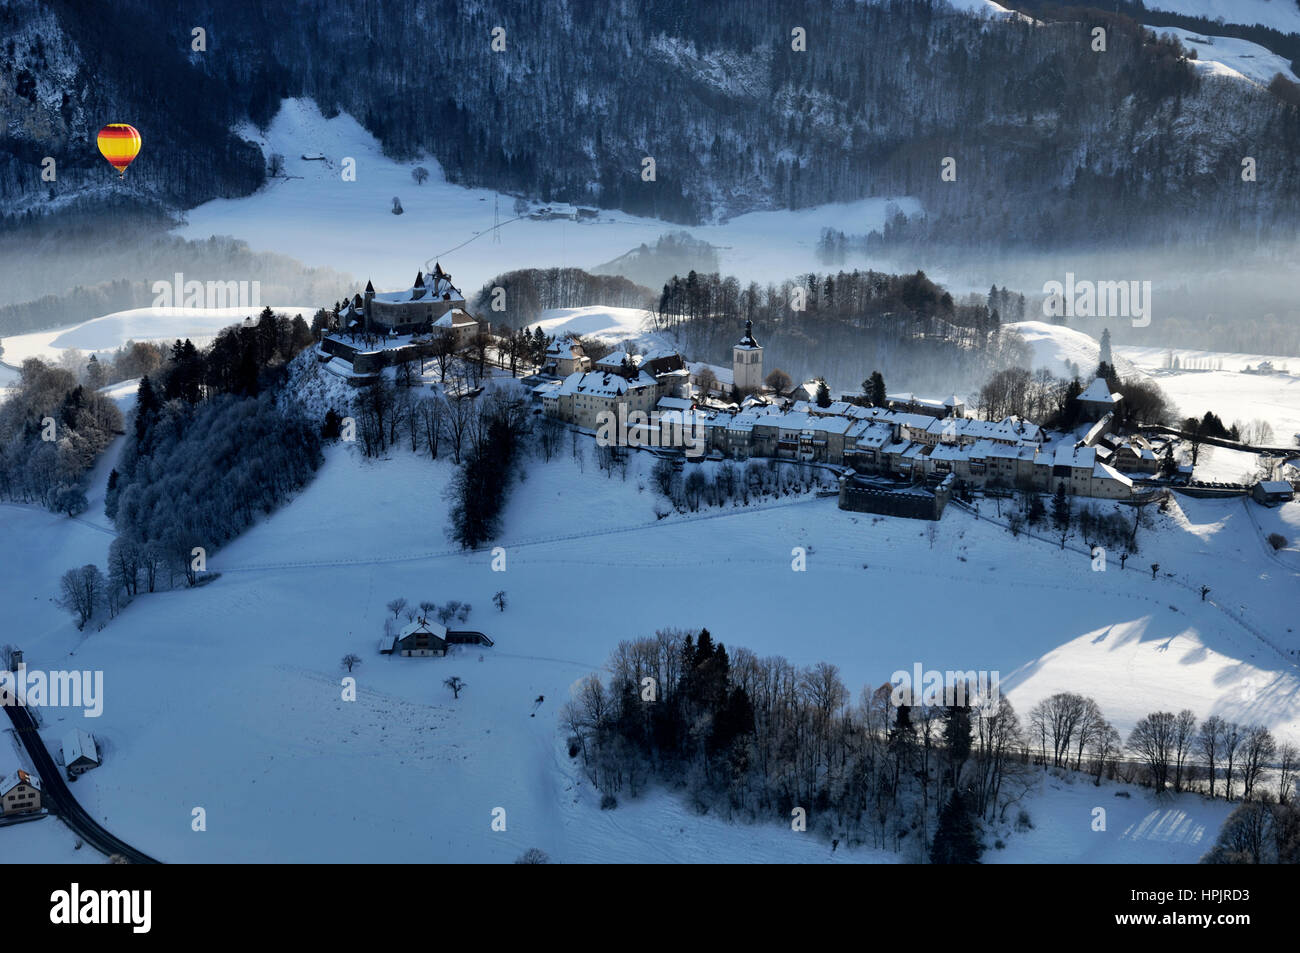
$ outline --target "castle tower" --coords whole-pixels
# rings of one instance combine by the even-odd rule
[[[745,334],[737,344],[733,346],[733,379],[737,393],[753,393],[759,391],[763,385],[763,360],[762,347],[757,343],[752,334],[752,321],[747,320],[745,326]]]
[[[374,319],[372,306],[375,293],[372,281],[368,281],[364,293],[364,327],[366,331],[372,331]]]

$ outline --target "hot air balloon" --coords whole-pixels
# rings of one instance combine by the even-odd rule
[[[100,152],[111,165],[119,171],[119,175],[123,177],[127,168],[139,153],[141,146],[141,136],[133,126],[123,123],[111,123],[104,126],[98,133],[97,142]]]

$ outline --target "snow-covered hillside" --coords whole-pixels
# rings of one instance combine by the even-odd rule
[[[1016,330],[1033,349],[1032,371],[1046,366],[1056,376],[1069,378],[1073,374],[1067,364],[1074,364],[1085,378],[1097,369],[1100,356],[1100,342],[1087,333],[1064,325],[1057,325],[1042,321],[1031,320],[1009,323],[1004,326]],[[1139,373],[1138,369],[1112,348],[1117,373],[1124,377]],[[1102,329],[1098,327],[1099,336]]]
[[[4,362],[16,366],[32,356],[47,361],[57,361],[65,350],[77,350],[88,353],[114,350],[129,341],[171,341],[188,338],[198,346],[208,343],[224,328],[259,312],[264,305],[253,307],[202,308],[141,308],[112,313],[73,326],[9,337],[4,340]],[[289,315],[302,315],[307,322],[321,305],[271,305],[272,311]]]
[[[1261,24],[1284,33],[1300,33],[1300,7],[1292,0],[1145,0],[1145,5],[1148,9],[1166,11],[1214,20],[1247,25]]]
[[[855,692],[921,660],[928,667],[997,670],[1017,710],[1066,688],[1092,695],[1122,733],[1149,710],[1185,708],[1268,724],[1281,738],[1300,741],[1291,598],[1300,577],[1300,552],[1270,555],[1260,535],[1279,524],[1296,533],[1300,503],[1265,513],[1259,525],[1240,502],[1181,500],[1142,541],[1141,562],[1161,562],[1161,579],[1141,569],[1093,573],[1085,555],[1021,537],[950,507],[932,544],[920,523],[841,512],[832,499],[813,499],[657,520],[643,456],[625,482],[569,455],[533,465],[509,504],[504,532],[505,572],[493,572],[491,553],[460,553],[445,537],[449,465],[397,451],[389,461],[366,461],[351,447],[336,446],[315,482],[296,500],[211,558],[219,578],[205,587],[143,596],[101,631],[78,632],[50,600],[57,575],[69,566],[103,561],[111,536],[93,519],[73,522],[30,507],[0,506],[4,596],[30,665],[83,667],[105,671],[105,713],[92,727],[108,752],[104,766],[78,782],[77,795],[120,836],[167,860],[510,860],[533,845],[562,861],[872,861],[897,859],[867,851],[838,851],[777,824],[750,828],[692,815],[676,796],[660,792],[605,813],[565,752],[556,712],[576,679],[600,669],[615,643],[668,626],[708,626],[718,640],[805,664],[833,660]],[[1032,803],[1037,830],[1014,836],[1006,857],[1195,861],[1223,812],[1190,796],[1185,807],[1148,803],[1140,790],[1105,836],[1070,827],[1066,812],[1092,789],[1055,790],[1049,783]],[[471,601],[470,626],[489,633],[497,645],[438,659],[386,659],[375,652],[389,598]],[[340,657],[359,653],[357,701],[342,700]],[[338,795],[359,777],[382,796],[358,802]],[[51,740],[81,716],[52,710],[45,721]],[[809,547],[807,572],[790,572],[793,545]],[[457,701],[441,683],[452,673],[469,685]],[[1222,605],[1201,601],[1194,587],[1208,579]],[[196,805],[207,809],[208,831],[189,828]],[[507,808],[507,831],[489,828],[495,807]],[[503,614],[490,607],[497,589],[509,594]],[[1137,835],[1161,843],[1152,851],[1132,842]]]
[[[1214,69],[1212,65],[1216,63],[1252,81],[1265,86],[1279,73],[1293,82],[1300,80],[1291,69],[1289,60],[1257,44],[1237,38],[1207,35],[1173,27],[1150,27],[1157,32],[1176,36],[1188,50],[1195,50],[1197,54],[1197,64],[1204,68]]]
[[[240,131],[268,154],[284,155],[286,175],[248,198],[213,201],[190,211],[180,234],[196,239],[225,233],[248,241],[253,248],[284,252],[309,265],[326,265],[374,282],[377,289],[408,287],[414,270],[436,257],[468,294],[496,274],[516,268],[562,266],[590,268],[681,226],[619,213],[603,213],[594,221],[516,219],[513,196],[448,184],[436,160],[397,163],[384,155],[378,141],[345,112],[327,121],[312,100],[288,99],[264,134],[251,126]],[[722,270],[745,281],[781,278],[818,268],[814,249],[824,227],[859,235],[883,225],[888,200],[873,199],[795,211],[751,213],[722,224],[689,229],[696,238],[718,245]],[[342,179],[344,158],[355,159],[355,182]],[[431,173],[425,185],[416,185],[410,174],[419,165]],[[917,202],[900,197],[895,203],[909,216],[919,210]],[[496,244],[491,233],[495,218],[503,223]],[[393,197],[399,197],[404,213],[392,215]]]

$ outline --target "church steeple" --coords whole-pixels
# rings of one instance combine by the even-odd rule
[[[752,328],[752,319],[745,322],[745,333],[739,342],[733,346],[733,373],[734,389],[738,395],[756,393],[761,389],[763,380],[762,366],[763,362],[762,348],[753,337]]]
[[[752,333],[752,320],[747,319],[745,323],[745,331],[744,335],[740,341],[738,346],[747,347],[759,347]]]

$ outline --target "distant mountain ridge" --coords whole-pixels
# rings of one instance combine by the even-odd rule
[[[1124,15],[1100,14],[1109,35],[1105,54],[1091,50],[1091,21],[1034,24],[1019,16],[976,16],[935,0],[902,0],[830,6],[773,0],[715,0],[705,12],[690,0],[569,0],[538,11],[500,0],[465,7],[451,0],[419,5],[380,0],[360,10],[349,0],[225,6],[191,0],[126,0],[109,15],[68,0],[16,0],[0,13],[0,105],[14,118],[0,154],[0,201],[9,212],[126,200],[184,209],[213,197],[246,194],[264,182],[263,157],[230,130],[246,118],[265,124],[284,95],[313,97],[328,115],[342,108],[358,118],[396,158],[432,153],[453,181],[694,223],[756,209],[793,208],[880,195],[914,195],[928,209],[922,237],[961,245],[1111,240],[1115,215],[1125,217],[1124,238],[1294,235],[1300,200],[1300,112],[1255,85],[1197,73],[1170,42],[1154,40]],[[93,132],[106,121],[136,121],[146,136],[143,157],[119,183],[93,151]],[[1263,174],[1245,190],[1239,175],[1246,142]],[[41,183],[38,162],[47,153],[61,159],[58,183]],[[190,51],[190,28],[207,23],[206,51]],[[955,182],[940,177],[945,157],[954,160]],[[490,48],[496,27],[505,30],[503,52]],[[647,158],[654,160],[654,181],[643,179]]]

